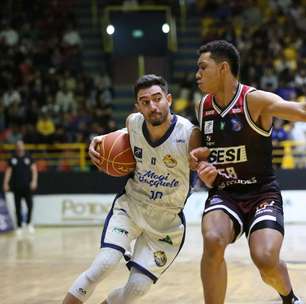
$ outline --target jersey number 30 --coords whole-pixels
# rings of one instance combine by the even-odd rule
[[[152,200],[161,199],[163,195],[163,193],[159,191],[150,191],[150,197],[148,197]]]

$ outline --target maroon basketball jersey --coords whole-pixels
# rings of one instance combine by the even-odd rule
[[[236,92],[231,101],[226,108],[221,108],[217,103],[213,95],[208,95],[204,96],[200,104],[198,115],[201,129],[203,134],[204,146],[207,146],[211,151],[209,158],[209,162],[215,165],[220,171],[229,177],[219,185],[218,188],[226,191],[243,192],[254,190],[260,185],[271,182],[275,179],[272,167],[272,151],[271,134],[272,128],[269,130],[264,130],[253,122],[248,110],[246,98],[247,94],[256,89],[242,84],[238,84]]]

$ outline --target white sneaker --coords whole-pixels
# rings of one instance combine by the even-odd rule
[[[35,230],[32,224],[28,224],[27,227],[28,232],[32,234],[35,233]]]
[[[17,228],[15,231],[15,233],[17,237],[21,237],[23,233],[22,229],[21,228]]]
[[[304,304],[304,303],[298,296],[298,299],[293,301],[292,304]]]

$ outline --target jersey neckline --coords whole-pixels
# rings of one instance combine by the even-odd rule
[[[142,128],[143,134],[148,144],[154,148],[164,143],[169,137],[174,129],[175,126],[177,121],[177,117],[174,113],[173,115],[170,126],[169,127],[165,134],[158,140],[153,142],[152,141],[150,138],[149,132],[145,120],[143,123]]]
[[[240,96],[243,87],[244,86],[240,83],[239,82],[235,93],[229,104],[223,109],[218,105],[216,101],[214,96],[212,96],[212,105],[216,112],[222,117],[223,117],[233,108]]]

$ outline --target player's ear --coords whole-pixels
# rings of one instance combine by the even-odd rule
[[[223,61],[222,63],[221,61],[221,70],[223,73],[226,72],[230,72],[231,71],[230,68],[229,63],[227,61]]]
[[[137,100],[134,105],[137,111],[140,111],[139,105]]]
[[[167,96],[166,96],[168,101],[169,107],[172,105],[172,95],[171,94],[167,94]]]

